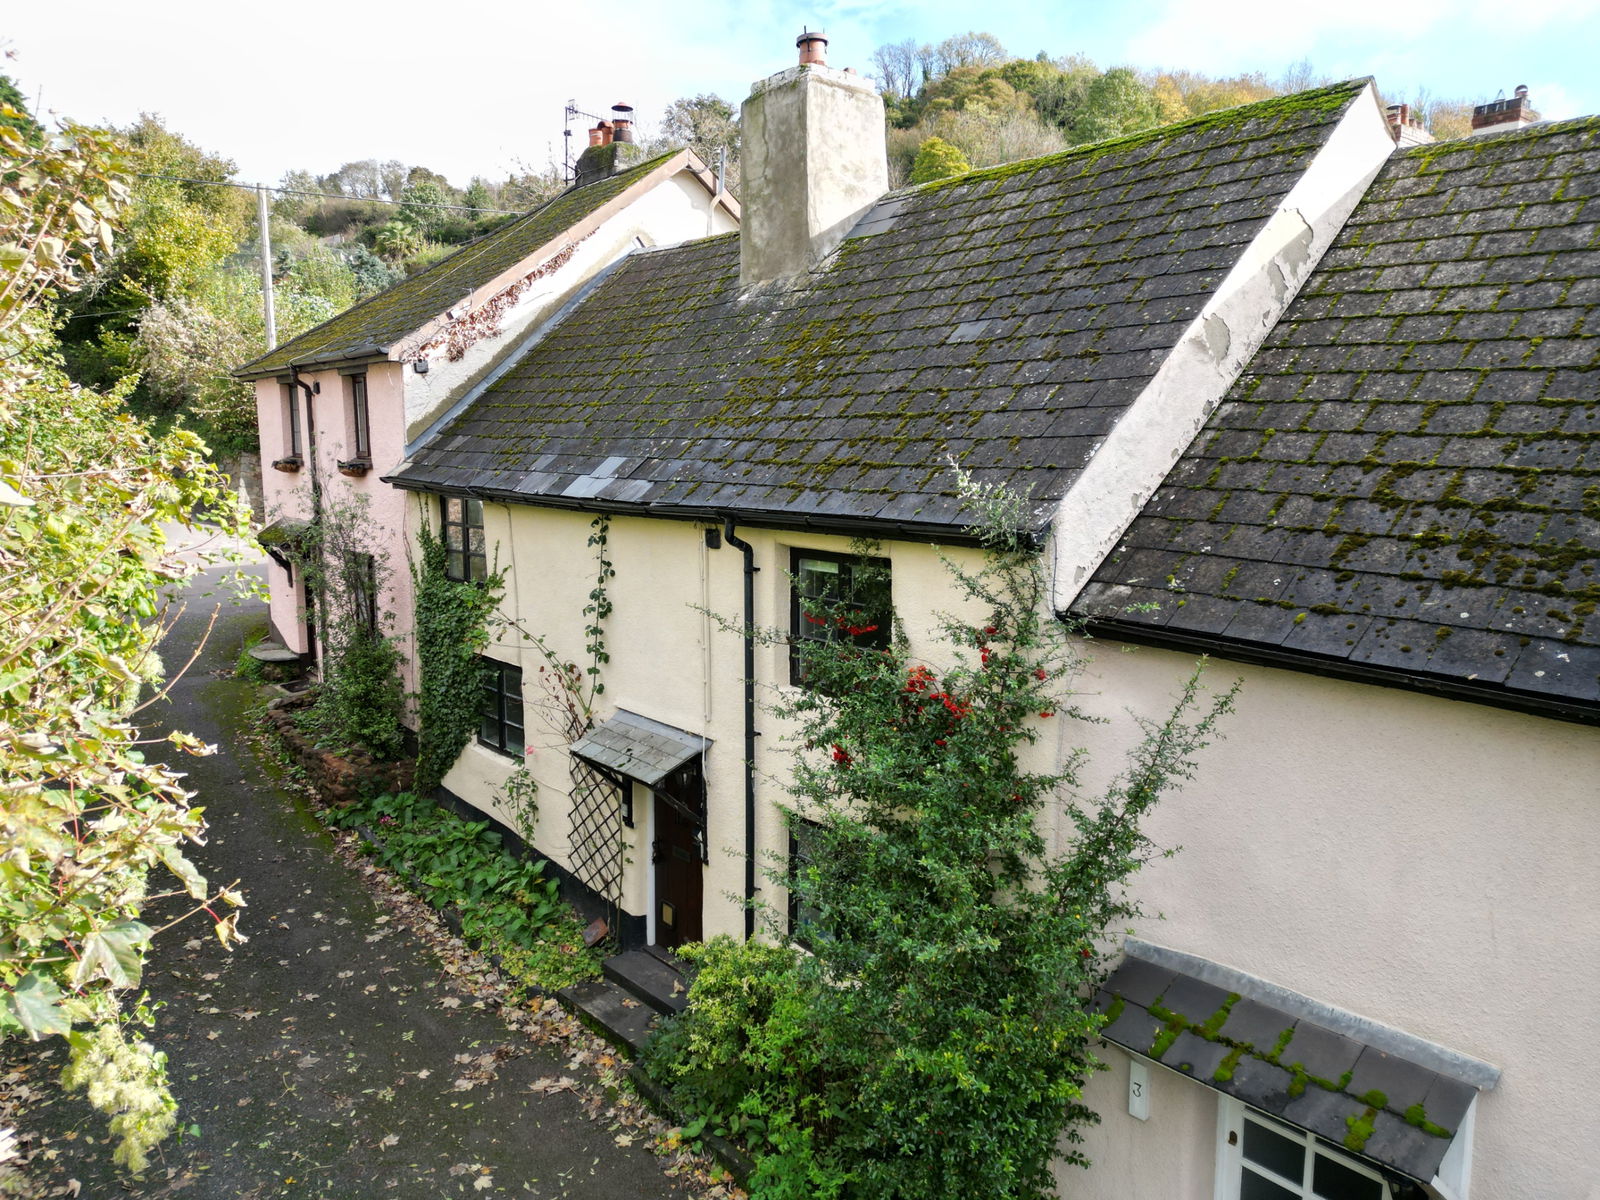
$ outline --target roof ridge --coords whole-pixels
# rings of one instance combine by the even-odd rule
[[[590,188],[640,175],[684,151],[686,146],[665,151],[613,175],[586,184],[569,186],[534,207],[481,236],[461,245],[423,269],[371,294],[284,342],[279,343],[233,370],[235,374],[250,371],[256,364],[281,355],[330,325],[394,295],[397,290],[428,279],[443,268],[460,264],[467,251],[480,251],[512,236],[521,228],[547,212],[550,208]],[[630,180],[618,190],[625,190],[634,180]]]
[[[1051,154],[978,168],[961,174],[894,190],[886,194],[883,199],[929,193],[949,187],[1006,178],[1018,173],[1067,163],[1079,157],[1097,157],[1205,128],[1224,127],[1253,119],[1259,114],[1248,110],[1280,109],[1286,112],[1325,107],[1329,112],[1348,105],[1373,78],[1366,76],[1296,93],[1270,97],[1204,113],[1182,120],[1095,142],[1083,143]]]
[[[1517,128],[1474,133],[1455,138],[1442,139],[1407,147],[1399,153],[1407,157],[1427,157],[1432,154],[1494,144],[1511,138],[1530,139],[1567,133],[1588,126],[1600,129],[1600,113],[1554,121],[1542,121]]]

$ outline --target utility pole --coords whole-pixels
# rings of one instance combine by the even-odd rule
[[[268,189],[258,184],[258,221],[261,275],[267,350],[274,349],[277,343],[274,303],[270,238],[269,229]]]

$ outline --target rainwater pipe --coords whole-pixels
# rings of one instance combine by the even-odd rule
[[[304,391],[306,415],[305,423],[306,451],[310,472],[311,525],[320,532],[321,508],[321,487],[318,466],[314,396],[320,392],[320,383],[307,383],[300,379],[298,367],[291,367],[291,386]],[[316,629],[309,649],[315,658],[321,658],[319,642],[322,632],[327,628],[325,598],[320,588],[316,600],[317,609],[315,623]]]
[[[754,547],[736,535],[733,517],[724,517],[723,536],[728,544],[743,554],[743,634],[744,640],[743,673],[745,810],[745,935],[747,940],[753,937],[755,929],[756,855],[755,750],[756,742],[755,711],[754,575],[760,568],[754,565]]]

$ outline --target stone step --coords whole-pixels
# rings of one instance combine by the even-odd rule
[[[273,640],[264,640],[250,647],[247,652],[251,658],[261,662],[283,664],[300,662],[305,656]]]
[[[684,974],[663,955],[646,950],[635,950],[606,959],[602,965],[605,978],[662,1014],[681,1013],[687,1006],[687,987]]]
[[[654,1033],[660,1017],[657,1011],[614,984],[604,980],[581,982],[558,992],[556,997],[567,1007],[615,1044],[625,1045],[636,1055]]]

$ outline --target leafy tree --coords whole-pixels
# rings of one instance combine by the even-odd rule
[[[475,176],[471,181],[463,196],[464,204],[474,209],[488,209],[496,206],[488,185],[487,181],[480,177]]]
[[[449,219],[449,210],[444,207],[450,202],[445,190],[437,183],[427,178],[420,178],[415,182],[408,183],[402,193],[397,219],[425,236]]]
[[[959,68],[998,66],[1011,58],[998,38],[991,33],[971,31],[963,34],[953,35],[933,48],[934,75],[942,75]]]
[[[93,277],[67,307],[69,320],[62,332],[62,348],[71,377],[88,387],[111,387],[134,375],[135,337],[144,312],[156,303],[197,290],[250,237],[254,200],[245,189],[221,186],[233,177],[233,162],[210,154],[164,127],[158,119],[147,114],[123,134],[129,149],[130,192],[115,253],[104,259]],[[148,412],[154,398],[135,382],[131,402]]]
[[[778,947],[722,941],[701,949],[688,1012],[647,1048],[647,1062],[708,1125],[738,1131],[758,1152],[751,1192],[762,1200],[824,1196],[868,1200],[965,1196],[1039,1200],[1055,1194],[1051,1163],[1094,1116],[1081,1102],[1103,1019],[1087,1003],[1103,973],[1107,936],[1137,913],[1125,884],[1156,851],[1140,822],[1163,794],[1186,778],[1232,700],[1232,691],[1208,704],[1191,677],[1169,717],[1149,723],[1124,772],[1097,798],[1080,794],[1081,752],[1042,771],[1028,764],[1057,739],[1050,723],[1080,716],[1065,696],[1078,663],[1066,632],[1051,612],[1049,579],[1020,536],[1021,501],[968,487],[968,496],[986,508],[987,565],[975,572],[950,566],[976,620],[945,617],[940,643],[923,659],[899,635],[887,651],[831,642],[807,662],[810,686],[776,705],[796,727],[790,827],[806,833],[809,853],[792,875],[770,872],[794,897],[798,929],[767,912]],[[814,618],[854,625],[888,616],[817,605]],[[1071,836],[1058,852],[1039,825],[1047,810],[1060,816]]]
[[[145,906],[163,894],[189,896],[212,915],[224,946],[239,938],[233,913],[221,918],[216,910],[244,902],[231,888],[213,893],[182,851],[205,827],[178,775],[144,759],[130,719],[142,687],[162,676],[156,649],[166,589],[198,568],[170,547],[163,526],[194,526],[199,512],[238,535],[243,523],[227,481],[206,463],[203,443],[184,430],[159,437],[124,411],[122,391],[102,395],[71,384],[54,348],[49,298],[69,293],[116,248],[112,223],[129,188],[127,152],[108,134],[71,125],[31,146],[14,126],[0,125],[0,144],[9,162],[7,203],[0,210],[0,411],[0,652],[0,840],[7,848],[0,887],[0,1039],[63,1036],[71,1049],[61,1085],[87,1088],[89,1101],[109,1118],[117,1161],[136,1173],[176,1123],[162,1055],[141,1037],[152,1016],[136,989],[154,931],[138,920]],[[175,733],[170,740],[193,753],[206,752],[192,737]],[[177,890],[158,894],[155,872],[170,873]]]
[[[0,113],[0,124],[21,132],[30,144],[37,144],[44,132],[29,110],[24,98],[10,77],[0,74],[0,108],[9,110]]]
[[[964,173],[972,169],[971,165],[957,147],[941,138],[935,136],[927,139],[918,151],[909,176],[909,183],[920,184]]]
[[[996,114],[979,109],[933,114],[910,129],[891,129],[887,135],[891,182],[907,182],[918,150],[929,137],[938,137],[954,145],[975,168],[1054,153],[1067,148],[1068,142],[1060,131],[1044,123],[1032,111],[1010,111]]]
[[[387,194],[387,183],[382,170],[375,159],[345,162],[334,173],[319,178],[319,189],[357,198],[376,198]],[[404,178],[397,182],[403,188]],[[390,197],[397,198],[397,193]]]
[[[927,86],[920,97],[921,110],[925,114],[974,108],[990,113],[1032,108],[1031,101],[1003,78],[1000,72],[972,67],[959,67],[951,70]]]
[[[1070,134],[1075,143],[1085,143],[1123,136],[1155,125],[1158,120],[1158,108],[1150,90],[1140,83],[1134,72],[1127,68],[1113,68],[1092,82],[1085,91],[1083,105],[1071,127]]]
[[[720,153],[727,152],[727,183],[730,188],[736,188],[739,177],[739,154],[740,148],[738,114],[733,106],[715,94],[701,94],[691,97],[681,97],[668,106],[662,120],[661,137],[674,145],[686,145],[713,169],[717,168]]]

